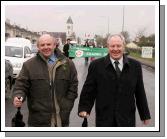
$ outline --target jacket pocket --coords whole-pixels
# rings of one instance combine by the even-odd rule
[[[32,74],[30,78],[30,90],[29,90],[31,94],[32,97],[37,98],[45,98],[49,96],[48,94],[50,93],[50,82],[48,78],[47,79],[47,74]]]
[[[42,85],[49,84],[49,79],[47,74],[32,74],[30,77],[31,84],[38,87],[45,87]]]
[[[48,74],[44,73],[40,74],[41,73],[35,73],[30,75],[30,80],[44,79],[48,79]]]

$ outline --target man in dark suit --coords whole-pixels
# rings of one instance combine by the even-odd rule
[[[67,39],[67,43],[64,45],[63,49],[64,55],[70,59],[73,59],[73,57],[69,57],[69,53],[70,45],[73,45],[71,44],[70,43],[71,40],[69,39]]]
[[[78,110],[79,117],[88,117],[95,102],[96,104],[95,108],[96,110],[96,127],[135,127],[135,119],[136,105],[139,112],[140,118],[144,125],[148,125],[151,117],[150,116],[147,100],[144,87],[143,80],[141,64],[137,61],[133,59],[129,58],[124,55],[125,43],[124,38],[120,35],[113,35],[108,37],[107,43],[109,54],[102,58],[97,59],[90,64],[87,77],[81,92]]]
[[[63,50],[65,56],[68,57],[69,57],[69,52],[68,52],[70,45],[70,41],[72,40],[68,39],[67,38],[67,43],[64,45]]]

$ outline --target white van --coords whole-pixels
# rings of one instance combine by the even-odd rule
[[[19,43],[10,42],[6,42],[5,45],[5,59],[9,60],[12,63],[13,67],[13,77],[16,78],[18,77],[18,73],[19,74],[22,67],[23,63],[24,62],[30,58],[32,57],[30,48],[27,45]]]
[[[10,37],[12,38],[8,38],[6,41],[6,42],[15,43],[26,46],[28,46],[30,49],[31,51],[32,44],[30,40],[24,38],[18,37]]]

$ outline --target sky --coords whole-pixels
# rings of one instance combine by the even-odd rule
[[[108,31],[112,34],[120,33],[122,31],[123,19],[123,6],[124,8],[124,31],[128,31],[130,35],[130,38],[134,38],[139,31],[144,30],[145,35],[149,35],[155,32],[155,6],[151,5],[93,5],[35,5],[9,5],[5,6],[5,19],[9,19],[11,24],[15,24],[32,31],[38,32],[42,31],[55,32],[66,32],[66,22],[69,16],[71,16],[73,23],[73,30],[77,36],[82,37],[86,34],[84,33],[90,34],[94,37],[94,34],[102,35],[104,36]]]

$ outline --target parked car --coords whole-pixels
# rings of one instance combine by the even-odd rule
[[[29,47],[31,51],[32,44],[30,40],[20,37],[10,37],[12,38],[8,38],[6,41],[6,42],[11,43],[15,43]]]
[[[13,67],[10,61],[5,59],[5,98],[7,99],[11,97],[11,92],[13,80]]]
[[[10,61],[11,61],[13,68],[13,77],[16,78],[17,78],[19,74],[22,67],[23,63],[24,62],[30,58],[32,57],[31,51],[29,47],[23,44],[15,43],[6,42],[5,45],[5,59],[9,60]]]

